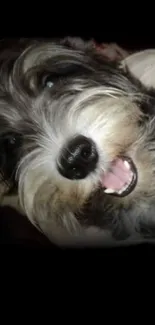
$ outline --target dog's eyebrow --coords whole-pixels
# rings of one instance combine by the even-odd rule
[[[90,70],[88,65],[86,65],[75,63],[65,63],[67,62],[61,63],[61,62],[53,66],[52,67],[50,74],[54,77],[67,77],[75,75],[80,75],[84,73],[86,74],[87,73],[89,74],[92,70],[91,68]]]

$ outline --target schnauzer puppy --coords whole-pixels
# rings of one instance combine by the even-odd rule
[[[79,39],[72,39],[68,38],[63,40],[29,40],[18,41],[0,52],[0,167],[1,175],[0,192],[1,204],[15,204],[16,208],[26,214],[29,220],[53,242],[59,245],[71,244],[90,241],[94,245],[100,237],[105,243],[110,242],[124,241],[133,236],[145,238],[154,236],[155,222],[155,89],[148,89],[132,76],[128,70],[115,63],[109,62],[93,48],[91,42],[86,43]]]

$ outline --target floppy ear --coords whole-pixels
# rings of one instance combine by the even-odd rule
[[[88,40],[85,40],[79,37],[72,37],[68,36],[70,37],[66,37],[60,40],[60,44],[61,44],[76,50],[83,50],[81,51],[86,50],[93,49],[95,48],[95,44],[93,40],[92,39]]]
[[[126,66],[133,75],[137,78],[145,85],[151,87],[155,87],[155,49],[149,49],[147,50],[141,51],[128,56],[121,62],[121,64],[124,68]]]

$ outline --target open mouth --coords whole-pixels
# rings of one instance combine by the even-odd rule
[[[122,197],[126,196],[131,193],[134,189],[137,183],[137,171],[135,166],[132,160],[128,157],[119,157],[113,161],[112,162],[110,168],[100,179],[101,185],[104,189],[104,193]]]

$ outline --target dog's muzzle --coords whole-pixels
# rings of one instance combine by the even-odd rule
[[[99,158],[98,152],[95,144],[92,139],[86,137],[81,135],[78,135],[69,141],[66,146],[62,150],[59,158],[58,171],[62,176],[71,180],[78,180],[86,178],[89,174],[95,171]],[[130,157],[117,157],[109,164],[109,168],[105,172],[101,171],[101,173],[99,181],[99,185],[103,190],[105,194],[117,196],[122,197],[126,196],[131,193],[134,189],[137,183],[137,171],[135,166]]]
[[[72,180],[75,179],[83,179],[95,170],[98,160],[98,153],[95,145],[93,141],[85,136],[79,135],[69,141],[69,142],[62,151],[59,160],[58,170],[62,176]]]

